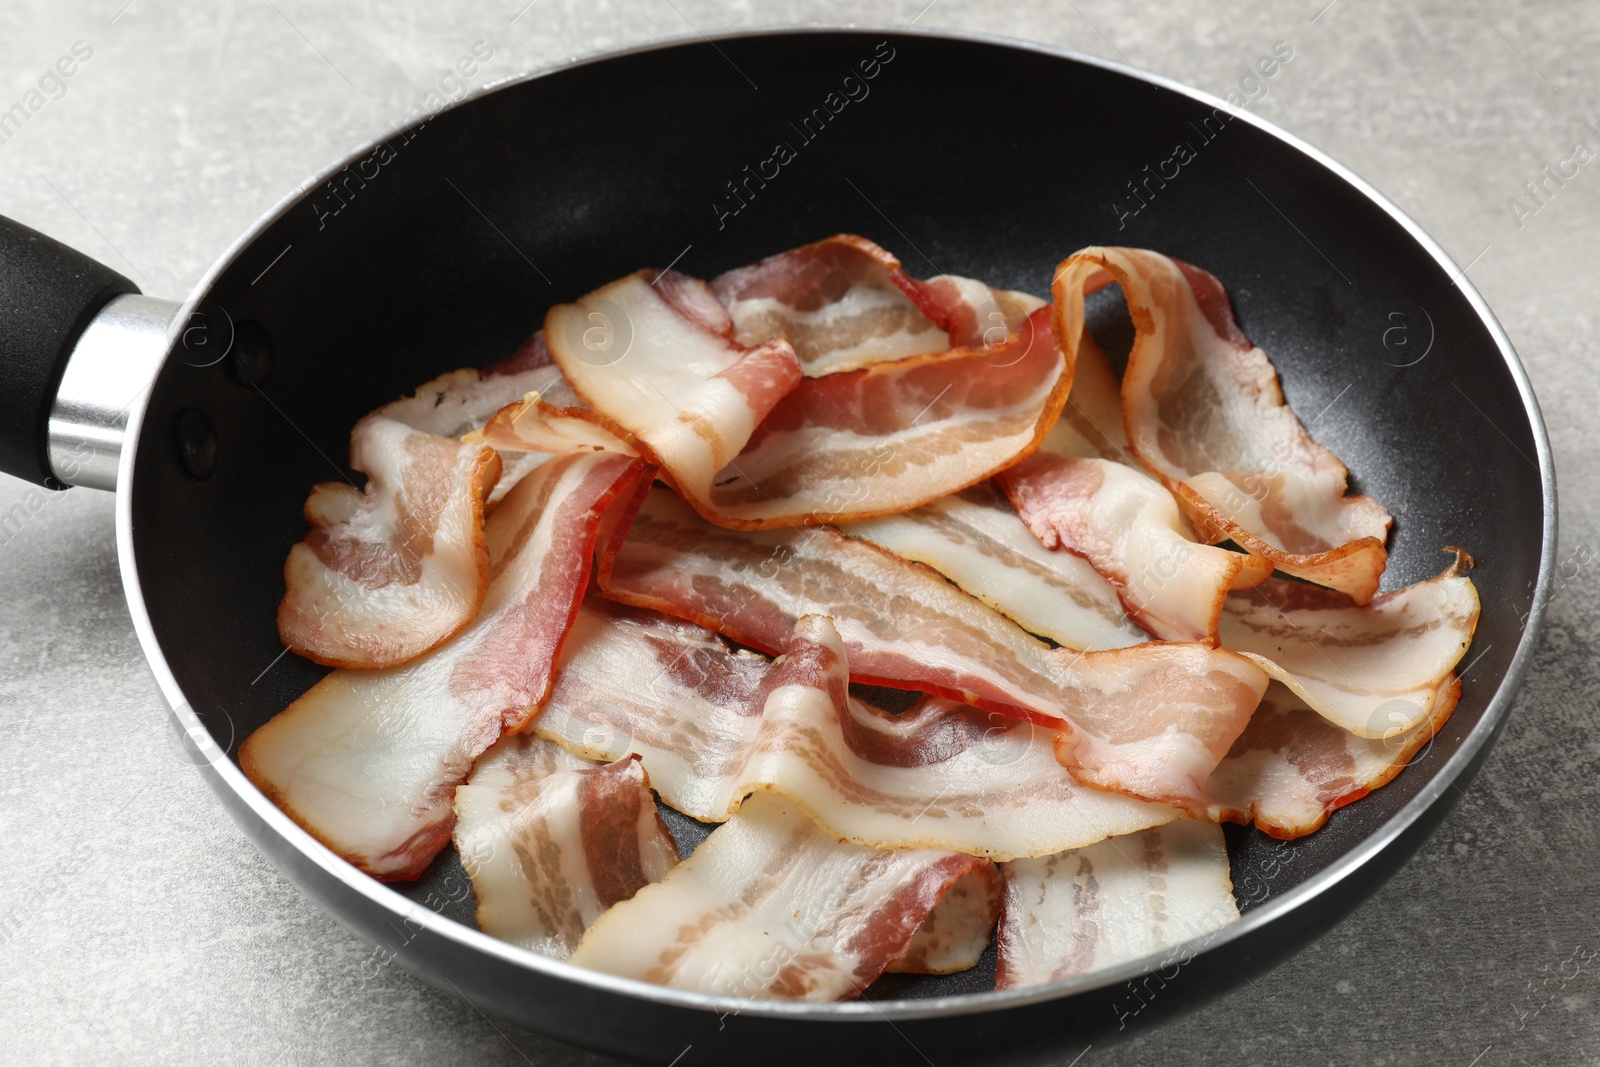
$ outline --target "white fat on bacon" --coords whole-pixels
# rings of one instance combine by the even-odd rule
[[[721,996],[828,1001],[854,997],[898,959],[906,959],[911,970],[934,963],[946,970],[976,953],[951,951],[941,942],[986,940],[998,905],[998,877],[990,861],[931,849],[876,850],[833,840],[793,804],[774,794],[758,794],[661,880],[605,912],[584,935],[569,962],[616,975]],[[955,913],[928,921],[946,901]],[[925,927],[928,931],[914,949],[913,942]]]
[[[1124,419],[1130,451],[1176,495],[1199,532],[1213,542],[1231,538],[1249,553],[1266,557],[1281,571],[1340,590],[1362,604],[1374,594],[1387,559],[1384,546],[1391,520],[1386,510],[1368,497],[1348,494],[1347,470],[1335,455],[1314,441],[1285,402],[1271,360],[1238,330],[1221,283],[1205,272],[1148,250],[1091,247],[1075,254],[1058,268],[1053,289],[1060,337],[1075,340],[1082,335],[1084,295],[1110,277],[1120,284],[1138,330],[1122,381]]]
[[[846,535],[870,542],[905,559],[932,567],[970,594],[1029,630],[1068,648],[1082,651],[1124,647],[1147,640],[1148,635],[1126,616],[1116,590],[1082,557],[1046,547],[1005,499],[990,484],[981,484],[905,513],[843,524],[839,527]]]
[[[998,932],[997,989],[1016,988],[1080,976],[1169,950],[1214,933],[1240,917],[1232,892],[1229,863],[1221,828],[1214,823],[1186,819],[1053,856],[1016,861],[1001,866],[1005,881],[1004,905]],[[1173,954],[1162,961],[1165,967],[1188,960]]]
[[[583,756],[607,760],[638,753],[666,803],[702,821],[724,822],[752,792],[775,791],[789,796],[835,837],[872,847],[948,849],[998,859],[1055,852],[1160,823],[1176,816],[1172,809],[1083,786],[1054,758],[1052,731],[936,697],[896,716],[848,698],[848,662],[836,629],[826,617],[800,618],[781,658],[770,664],[750,652],[730,652],[712,635],[688,622],[591,600],[586,602],[558,663],[555,684],[531,728]]]
[[[315,485],[303,509],[311,532],[290,550],[284,569],[286,592],[277,612],[279,635],[288,648],[321,664],[353,668],[380,668],[405,663],[441,644],[470,622],[482,602],[488,583],[488,553],[483,534],[484,503],[500,475],[500,462],[492,449],[421,431],[381,414],[361,419],[351,435],[351,467],[368,475],[365,492],[341,481]]]
[[[740,642],[775,654],[782,651],[801,615],[830,615],[844,640],[853,680],[922,690],[1067,731],[1056,738],[1057,757],[1084,783],[1193,810],[1204,805],[1203,781],[1248,721],[1268,678],[1241,655],[1197,645],[1151,644],[1091,653],[1052,649],[1000,614],[921,567],[825,527],[756,532],[726,531],[705,522],[669,491],[651,490],[626,535],[604,545],[598,579],[606,596],[690,619]]]
[[[978,281],[945,275],[922,282],[908,277],[894,255],[863,237],[843,233],[727,272],[712,280],[712,290],[728,310],[736,340],[750,346],[781,338],[792,344],[807,377],[816,377],[948,349],[1002,343],[1042,301],[1026,294],[994,290]]]
[[[1274,837],[1289,839],[1311,833],[1321,827],[1333,811],[1388,783],[1427,745],[1452,714],[1460,696],[1460,681],[1452,674],[1439,685],[1422,720],[1407,730],[1396,729],[1382,738],[1362,738],[1326,720],[1283,684],[1273,681],[1249,725],[1206,783],[1212,802],[1209,818],[1254,825]]]
[[[338,670],[328,675],[246,740],[240,751],[240,764],[255,785],[314,836],[361,869],[382,879],[416,878],[449,839],[454,788],[465,779],[475,758],[497,740],[503,729],[520,729],[548,691],[551,669],[587,583],[600,518],[612,506],[630,507],[648,470],[640,461],[601,453],[558,458],[537,469],[507,496],[486,523],[491,579],[481,610],[471,624],[439,648],[404,665],[380,670]]]
[[[479,758],[467,783],[456,788],[454,842],[477,898],[477,923],[483,932],[543,955],[565,960],[597,916],[646,885],[659,880],[679,861],[678,851],[655,805],[648,778],[636,758],[599,767],[531,734],[507,734]]]
[[[1436,578],[1377,596],[1364,606],[1331,589],[1277,579],[1229,597],[1220,620],[1223,645],[1248,656],[1330,721],[1361,738],[1380,739],[1411,729],[1431,716],[1436,694],[1469,648],[1479,615],[1479,599],[1472,581],[1463,574],[1471,558],[1457,548],[1457,561]]]

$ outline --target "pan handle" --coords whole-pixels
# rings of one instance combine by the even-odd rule
[[[0,471],[55,489],[63,486],[50,462],[49,421],[64,370],[80,337],[102,308],[119,295],[139,292],[129,279],[81,253],[12,220],[0,217],[0,350]]]

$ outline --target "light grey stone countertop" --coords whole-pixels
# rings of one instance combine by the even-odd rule
[[[181,298],[237,235],[301,180],[402,116],[476,38],[494,41],[495,55],[475,81],[654,38],[754,25],[854,20],[964,29],[1031,39],[1123,61],[1220,94],[1275,40],[1291,41],[1297,55],[1254,109],[1351,166],[1422,223],[1468,271],[1522,354],[1549,422],[1561,488],[1561,576],[1543,641],[1512,719],[1474,786],[1419,855],[1383,890],[1305,953],[1199,1012],[1119,1046],[1062,1048],[1062,1064],[1251,1063],[1508,1065],[1600,1063],[1600,961],[1559,982],[1546,982],[1576,950],[1600,950],[1600,743],[1594,730],[1600,634],[1600,362],[1600,162],[1588,164],[1536,213],[1515,219],[1506,199],[1581,142],[1600,151],[1600,5],[1574,0],[1277,0],[1273,2],[876,0],[717,4],[706,0],[532,0],[418,2],[9,0],[0,16],[0,106],[10,106],[79,40],[93,49],[67,86],[0,149],[0,211],[102,259],[152,294]],[[132,631],[116,568],[111,495],[72,489],[0,539],[0,1063],[583,1064],[610,1062],[496,1021],[392,968],[370,979],[367,947],[304,898],[242,836],[176,746]],[[22,483],[0,478],[0,515],[23,497]]]

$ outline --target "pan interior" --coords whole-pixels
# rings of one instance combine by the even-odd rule
[[[250,358],[194,367],[180,349],[161,372],[142,428],[132,493],[136,564],[161,650],[194,709],[228,751],[325,673],[280,648],[274,622],[286,550],[305,533],[299,510],[313,482],[357,476],[346,467],[349,429],[361,414],[446,370],[501,360],[541,324],[545,309],[646,264],[705,276],[838,231],[860,232],[899,254],[912,274],[957,273],[1046,296],[1053,266],[1077,247],[1098,243],[1149,246],[1208,268],[1227,284],[1243,329],[1275,359],[1288,399],[1316,436],[1349,464],[1355,488],[1381,500],[1397,517],[1385,589],[1429,577],[1442,567],[1447,543],[1470,549],[1484,608],[1459,709],[1437,739],[1392,785],[1337,813],[1319,833],[1287,845],[1239,828],[1229,829],[1235,884],[1246,909],[1278,895],[1343,857],[1417,793],[1481,718],[1517,647],[1533,597],[1544,529],[1535,435],[1501,351],[1448,272],[1385,211],[1299,149],[1193,99],[1101,67],[980,42],[821,31],[676,46],[568,69],[482,96],[387,142],[293,204],[223,271],[206,300],[230,320]],[[473,924],[464,873],[449,852],[417,883],[395,888]],[[174,430],[186,408],[206,413],[217,435],[216,471],[201,481],[184,472]],[[962,976],[885,981],[877,996],[916,997],[991,988],[991,962]],[[705,830],[678,818],[685,839]]]

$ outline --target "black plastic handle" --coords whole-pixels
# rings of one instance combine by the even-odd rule
[[[129,279],[81,253],[12,220],[0,216],[0,471],[40,484],[59,488],[48,463],[47,436],[49,415],[67,358],[92,317],[114,296],[139,291]]]

